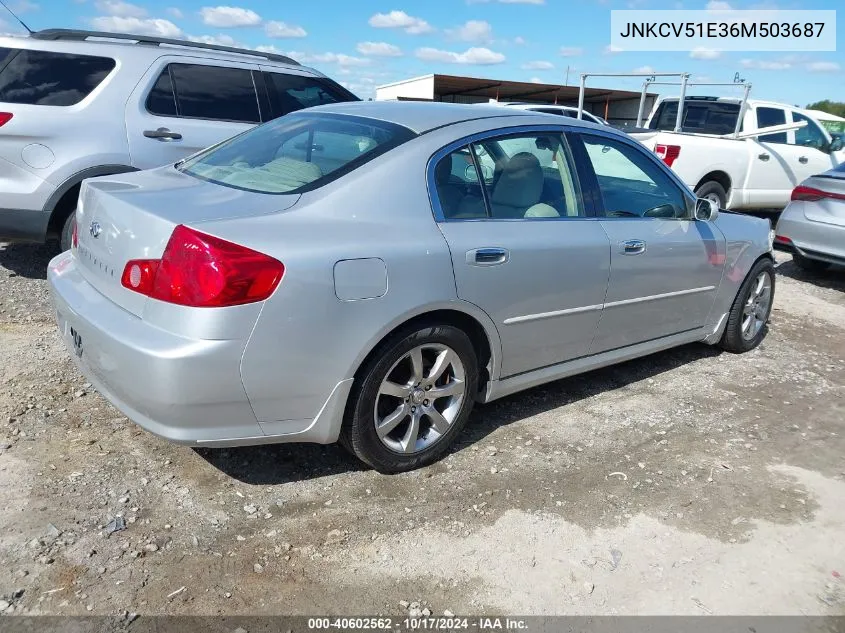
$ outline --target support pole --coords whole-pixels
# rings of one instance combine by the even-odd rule
[[[684,104],[686,94],[687,84],[690,77],[688,73],[682,75],[680,95],[676,120],[674,131],[678,133],[682,131],[682,127]]]

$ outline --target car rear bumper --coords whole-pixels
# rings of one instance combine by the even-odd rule
[[[817,222],[807,219],[804,214],[802,205],[793,203],[782,214],[777,226],[777,237],[775,247],[780,250],[791,252],[796,252],[807,258],[836,264],[845,265],[845,226],[840,226],[828,223]],[[787,238],[790,242],[786,242],[779,238]]]
[[[169,441],[193,445],[206,444],[235,445],[272,441],[262,430],[252,410],[240,377],[239,365],[245,344],[245,340],[197,340],[175,335],[147,323],[108,300],[86,281],[77,268],[74,257],[67,251],[49,263],[48,279],[60,334],[79,368],[96,389],[129,418],[147,430]]]

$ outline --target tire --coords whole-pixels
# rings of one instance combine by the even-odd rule
[[[797,252],[793,252],[793,261],[798,267],[805,271],[813,273],[820,273],[826,271],[831,265],[827,262],[808,258]]]
[[[758,261],[751,269],[739,290],[730,311],[725,331],[719,345],[722,349],[734,353],[744,353],[757,347],[766,335],[768,327],[767,326],[773,303],[775,290],[775,273],[771,259],[765,258]],[[765,278],[762,292],[760,288],[760,280]],[[768,282],[768,292],[764,291]],[[762,297],[767,297],[764,303]]]
[[[59,245],[62,252],[66,251],[71,249],[72,235],[75,222],[75,208],[65,220],[61,231]]]
[[[707,181],[698,187],[695,192],[696,196],[700,198],[708,198],[712,199],[718,203],[720,209],[725,209],[727,202],[727,193],[720,183],[713,181]]]
[[[460,329],[446,324],[421,325],[417,324],[392,336],[381,345],[368,363],[359,373],[351,394],[340,442],[359,459],[381,473],[392,474],[409,471],[435,462],[447,451],[465,424],[473,407],[478,381],[477,357],[469,337]],[[441,390],[445,394],[429,400],[432,390]],[[415,358],[420,369],[414,372]],[[433,376],[441,366],[441,375]],[[381,422],[381,431],[376,430]]]

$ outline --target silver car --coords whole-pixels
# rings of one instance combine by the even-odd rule
[[[281,442],[342,443],[368,465],[389,474],[432,463],[452,445],[476,402],[485,403],[549,381],[699,340],[736,352],[751,350],[764,338],[775,282],[767,221],[722,212],[693,194],[659,159],[623,134],[605,126],[501,107],[403,102],[362,102],[322,106],[281,117],[169,167],[87,180],[82,189],[72,249],[49,262],[49,282],[61,333],[83,373],[109,401],[142,427],[166,439],[194,446],[225,446]]]
[[[833,169],[805,180],[793,191],[790,203],[781,214],[776,230],[775,247],[793,253],[793,261],[801,268],[816,272],[824,270],[832,264],[845,265],[845,163]]]

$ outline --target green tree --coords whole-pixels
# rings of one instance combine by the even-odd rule
[[[806,109],[820,110],[837,116],[845,117],[845,102],[837,102],[829,100],[824,100],[815,103],[809,104]]]

